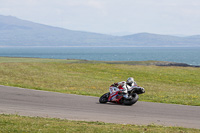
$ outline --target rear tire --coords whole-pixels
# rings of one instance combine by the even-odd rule
[[[109,91],[108,93],[106,93],[99,98],[99,102],[102,103],[107,103],[108,101],[108,99],[110,95]]]
[[[131,105],[135,104],[138,100],[139,98],[138,94],[134,93],[133,92],[132,99],[125,99],[124,101],[124,105]]]

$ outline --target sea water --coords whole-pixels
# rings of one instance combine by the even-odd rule
[[[43,58],[64,59],[81,59],[88,60],[109,61],[145,61],[149,60],[164,61],[168,61],[182,63],[186,63],[192,65],[200,65],[200,47],[190,48],[192,47],[0,47],[0,56],[9,57],[32,57]]]

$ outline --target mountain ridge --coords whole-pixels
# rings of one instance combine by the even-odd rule
[[[191,36],[181,37],[169,35],[165,35],[149,33],[146,32],[122,36],[116,36],[98,33],[89,32],[85,31],[70,30],[68,29],[41,24],[25,20],[19,19],[17,17],[0,15],[0,46],[137,46],[146,47],[157,46],[164,47],[162,46],[181,47],[200,47],[200,35],[195,35]]]

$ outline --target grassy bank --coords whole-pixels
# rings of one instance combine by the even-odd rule
[[[195,105],[200,106],[200,68],[186,67],[162,67],[150,65],[151,66],[139,65],[132,65],[122,64],[107,64],[100,62],[91,62],[76,60],[66,60],[44,59],[18,58],[8,58],[0,57],[0,85],[14,86],[33,89],[52,91],[58,92],[75,94],[84,95],[99,96],[108,91],[109,86],[114,82],[122,81],[127,79],[127,77],[133,76],[139,85],[146,89],[146,93],[140,96],[140,101],[146,101],[166,103],[182,104],[187,105]]]
[[[200,132],[200,130],[196,129],[191,129],[175,127],[166,127],[153,125],[143,126],[132,125],[112,124],[100,122],[91,122],[77,121],[73,121],[57,119],[48,118],[32,117],[27,117],[15,115],[0,115],[0,131],[1,133],[5,133],[9,132],[12,133],[33,132],[31,133],[38,132],[44,132],[53,133],[57,132],[62,133],[62,132],[75,133],[80,133],[78,132],[85,133],[107,133],[107,132],[111,133],[115,133],[119,132],[119,133],[123,132],[128,133],[158,133],[162,132],[171,133],[195,133]]]

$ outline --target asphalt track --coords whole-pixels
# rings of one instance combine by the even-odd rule
[[[60,118],[72,120],[97,121],[112,123],[133,124],[142,125],[155,124],[159,125],[172,126],[177,126],[191,128],[196,128],[200,129],[200,106],[188,106],[182,105],[168,104],[145,102],[138,102],[132,106],[127,106],[114,104],[110,103],[104,104],[99,104],[98,97],[83,96],[42,91],[12,87],[0,86],[0,114],[16,114],[26,116],[35,116],[55,118]]]

